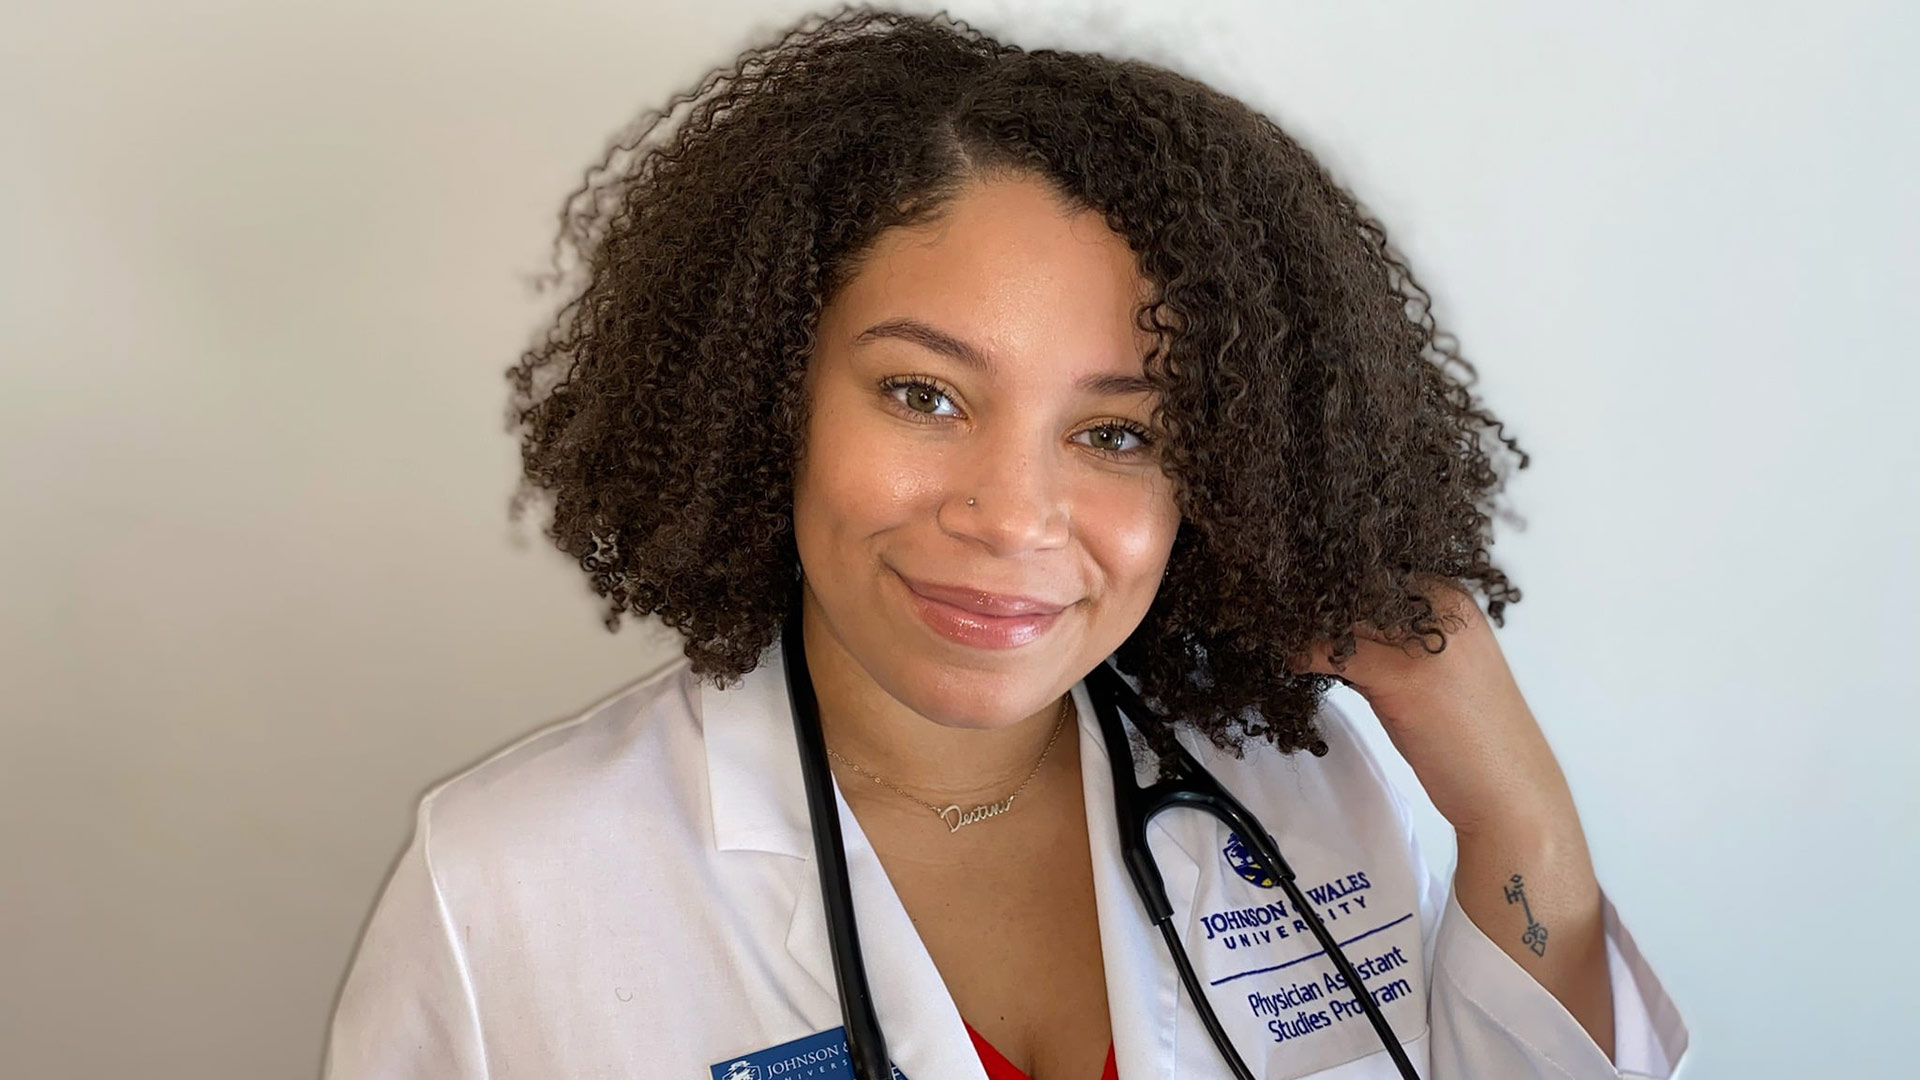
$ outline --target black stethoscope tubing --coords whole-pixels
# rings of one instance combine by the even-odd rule
[[[1186,990],[1210,1035],[1237,1080],[1255,1080],[1212,1008],[1172,921],[1173,911],[1146,837],[1148,822],[1170,808],[1191,808],[1206,811],[1238,834],[1270,877],[1276,879],[1353,991],[1403,1079],[1420,1080],[1400,1043],[1343,951],[1295,884],[1293,872],[1259,821],[1181,746],[1160,766],[1161,778],[1145,788],[1138,784],[1131,747],[1121,723],[1120,712],[1139,717],[1151,715],[1135,691],[1103,661],[1085,678],[1112,766],[1118,827],[1124,863],[1150,918],[1159,926]],[[782,649],[824,899],[826,917],[853,1075],[859,1080],[879,1080],[894,1074],[866,975],[854,912],[836,800],[812,680],[806,664],[797,601],[784,623]]]

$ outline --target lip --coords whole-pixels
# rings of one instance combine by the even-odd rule
[[[1050,604],[1030,597],[983,593],[977,590],[958,590],[968,603],[975,606],[1010,606],[1027,610],[1011,614],[986,613],[924,593],[922,589],[949,596],[955,593],[954,589],[923,585],[895,572],[904,587],[903,591],[909,605],[924,624],[944,637],[957,643],[979,648],[1004,649],[1025,645],[1043,636],[1058,619],[1065,606]]]
[[[965,587],[938,585],[910,578],[895,571],[908,588],[924,598],[980,615],[1004,617],[1013,616],[1035,616],[1057,614],[1067,606],[1024,595],[998,594]]]

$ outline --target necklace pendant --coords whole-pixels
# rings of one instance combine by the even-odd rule
[[[957,832],[959,828],[985,820],[1008,811],[1013,803],[1015,797],[1011,795],[997,803],[980,805],[963,812],[957,804],[951,804],[939,811],[939,815],[948,825],[950,833]]]

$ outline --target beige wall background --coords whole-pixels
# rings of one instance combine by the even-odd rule
[[[531,293],[561,199],[617,127],[806,8],[792,3],[248,2],[8,4],[0,44],[0,949],[0,1073],[26,1078],[314,1076],[331,1002],[422,789],[531,728],[568,715],[676,655],[658,624],[606,634],[579,571],[504,513],[518,458],[503,425],[506,368],[553,301]],[[1579,797],[1603,880],[1693,1025],[1698,1079],[1893,1074],[1920,940],[1908,910],[1920,884],[1916,655],[1915,268],[1916,17],[1896,3],[1142,3],[1099,5],[953,4],[953,11],[1023,42],[1146,54],[1264,105],[1316,148],[1386,221],[1537,461],[1512,489],[1529,521],[1499,545],[1526,592],[1502,639]],[[1423,807],[1422,831],[1444,847],[1445,824]]]

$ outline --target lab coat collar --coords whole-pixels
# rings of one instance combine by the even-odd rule
[[[755,668],[725,690],[700,681],[700,700],[715,846],[719,851],[750,850],[790,856],[793,908],[785,943],[790,955],[816,981],[831,1015],[810,1018],[822,1028],[839,1025],[836,985],[780,643],[776,640]],[[1109,1008],[1119,1074],[1134,1080],[1161,1080],[1173,1076],[1175,1023],[1180,989],[1177,973],[1133,888],[1121,856],[1110,761],[1084,680],[1071,689],[1078,718],[1082,780]],[[944,982],[836,782],[835,789],[861,941],[883,1029],[895,1064],[910,1079],[958,1076],[983,1078],[985,1074]],[[1175,910],[1190,910],[1200,877],[1198,857],[1212,839],[1210,820],[1197,813],[1157,818],[1148,831]]]
[[[811,859],[813,842],[780,642],[777,638],[754,669],[728,688],[718,689],[704,679],[698,683],[708,774],[708,786],[715,845],[719,851],[753,850]]]

